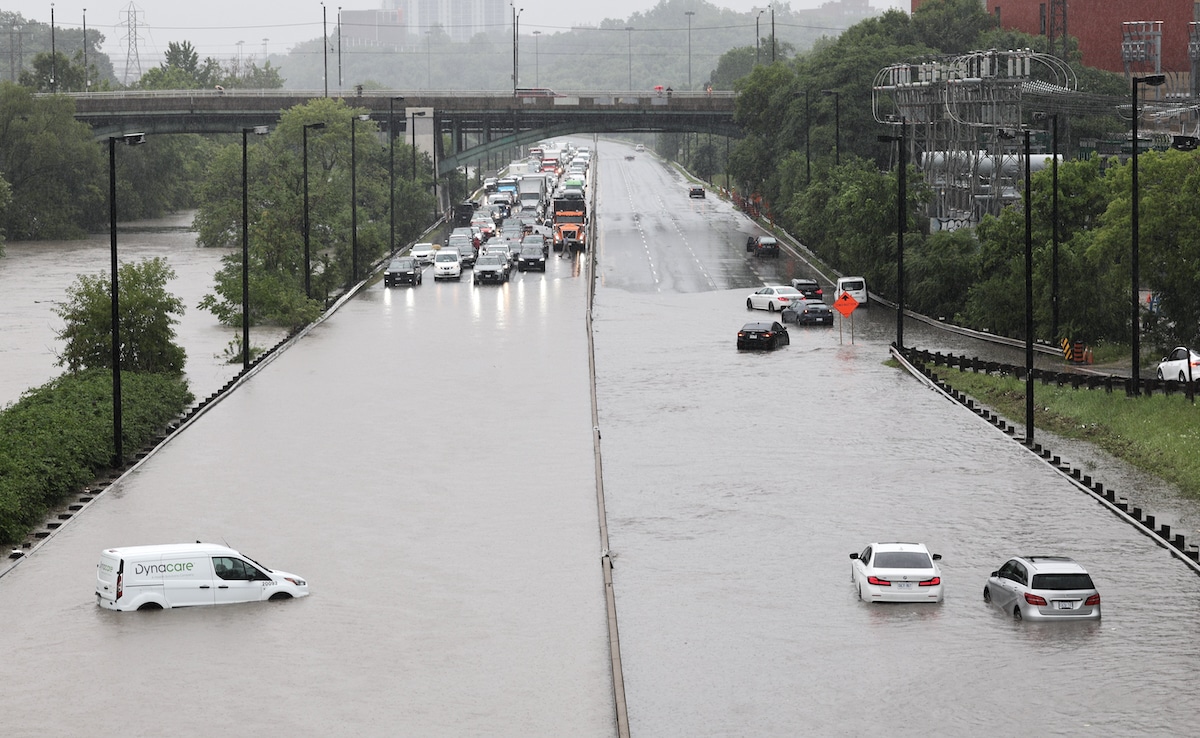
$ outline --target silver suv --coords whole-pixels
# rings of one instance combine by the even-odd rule
[[[983,598],[1017,619],[1052,620],[1095,620],[1101,617],[1100,596],[1086,570],[1072,559],[1061,556],[1019,556],[1009,560],[996,571],[992,572],[983,591]]]

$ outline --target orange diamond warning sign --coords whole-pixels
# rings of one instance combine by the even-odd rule
[[[848,318],[855,309],[859,306],[859,302],[847,292],[844,292],[834,301],[833,306],[839,313]]]

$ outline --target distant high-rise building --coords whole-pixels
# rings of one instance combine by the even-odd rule
[[[453,41],[466,42],[478,34],[511,33],[511,17],[505,0],[384,0],[382,10],[345,10],[341,11],[343,43],[347,45],[373,45],[402,46],[419,43],[426,33],[438,29]]]

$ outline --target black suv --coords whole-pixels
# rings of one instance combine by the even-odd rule
[[[422,270],[416,259],[408,256],[393,258],[384,274],[384,284],[388,287],[400,284],[420,285],[422,281]]]
[[[759,257],[769,256],[774,257],[779,257],[779,245],[778,241],[775,237],[767,236],[749,237],[745,249]]]
[[[791,280],[791,286],[799,291],[806,297],[814,297],[820,299],[823,297],[823,291],[818,282],[814,279],[808,279],[798,278]]]
[[[689,198],[694,198],[705,199],[706,195],[705,190],[703,186],[692,186],[689,190]]]

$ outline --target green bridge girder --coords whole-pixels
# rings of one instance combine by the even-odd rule
[[[731,93],[650,93],[582,92],[556,96],[515,96],[510,93],[480,92],[439,93],[365,91],[361,94],[336,96],[354,108],[364,108],[387,131],[390,108],[394,109],[398,132],[413,110],[432,111],[433,126],[444,135],[433,138],[438,174],[447,174],[459,167],[541,140],[570,134],[633,132],[706,132],[736,137],[742,133],[734,122],[735,96]],[[77,120],[90,124],[98,140],[133,130],[153,134],[188,133],[238,133],[244,128],[274,124],[283,110],[322,97],[324,93],[280,90],[188,90],[180,91],[132,91],[74,94]],[[443,150],[443,139],[449,135],[450,151]]]

